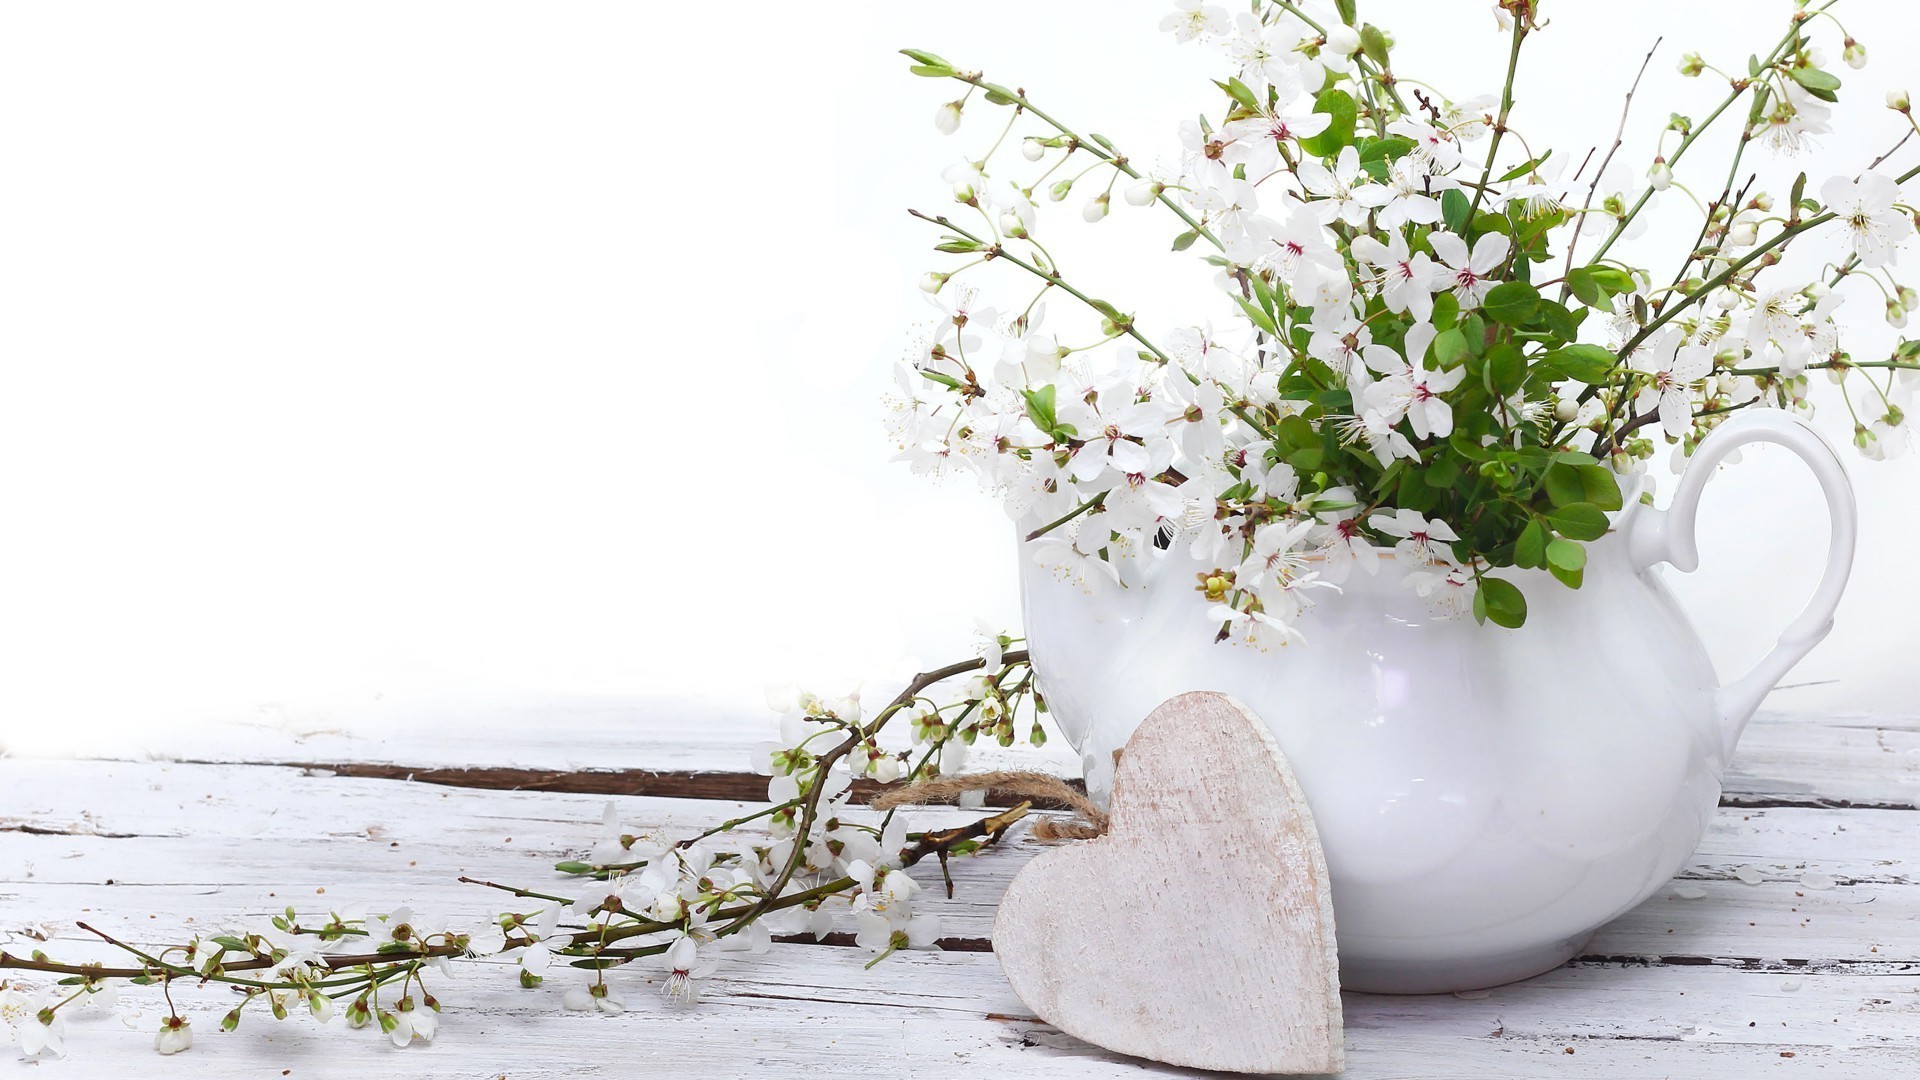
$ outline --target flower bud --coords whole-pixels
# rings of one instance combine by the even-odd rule
[[[1082,213],[1083,220],[1095,224],[1107,216],[1109,208],[1109,197],[1106,193],[1102,193],[1083,206]]]
[[[1664,158],[1656,158],[1648,173],[1648,177],[1650,185],[1654,191],[1665,191],[1672,183],[1672,172]]]
[[[1039,138],[1029,137],[1022,142],[1022,156],[1029,161],[1039,161],[1044,155],[1047,148]]]
[[[1049,200],[1056,202],[1063,201],[1071,191],[1072,185],[1072,180],[1061,180],[1052,185],[1048,192]]]
[[[1361,48],[1361,35],[1353,27],[1342,24],[1330,27],[1325,33],[1325,49],[1340,56],[1350,56]]]
[[[1902,306],[1911,309],[1920,304],[1920,295],[1911,287],[1900,284],[1897,288],[1897,297]]]
[[[1731,245],[1737,247],[1748,247],[1756,243],[1758,238],[1758,227],[1755,223],[1749,221],[1735,223],[1728,235],[1728,240]]]
[[[1909,112],[1911,107],[1909,94],[1904,90],[1889,90],[1886,95],[1886,103],[1889,108],[1904,113]]]
[[[1152,204],[1161,194],[1164,190],[1164,186],[1156,181],[1142,180],[1128,187],[1124,196],[1128,203],[1135,206],[1146,206]]]
[[[935,113],[934,124],[937,130],[943,134],[953,134],[960,126],[962,115],[962,102],[957,100],[942,104]]]
[[[1770,192],[1762,191],[1752,197],[1749,204],[1752,208],[1765,212],[1771,212],[1774,206],[1774,198]]]
[[[1886,307],[1886,321],[1893,327],[1897,329],[1905,328],[1907,321],[1907,308],[1896,300],[1888,300]]]
[[[949,279],[950,275],[942,272],[927,272],[920,281],[920,288],[925,292],[931,294],[937,294]]]
[[[1575,401],[1562,398],[1555,403],[1554,414],[1556,421],[1566,423],[1573,421],[1578,416],[1579,406]]]
[[[1848,66],[1856,70],[1864,68],[1867,62],[1867,53],[1865,47],[1850,37],[1845,40],[1843,52],[1843,59]]]
[[[1704,59],[1697,53],[1690,52],[1683,55],[1677,67],[1678,72],[1685,77],[1698,77],[1705,69],[1706,65]]]

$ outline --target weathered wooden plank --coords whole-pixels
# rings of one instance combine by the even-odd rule
[[[202,993],[181,994],[200,1034],[192,1053],[167,1061],[152,1055],[150,1034],[109,1021],[70,1025],[69,1039],[83,1075],[190,1075],[202,1077],[353,1075],[372,1072],[391,1077],[625,1077],[639,1072],[721,1076],[889,1072],[1070,1077],[1139,1075],[1143,1064],[1093,1049],[1037,1021],[1012,996],[990,955],[902,954],[866,971],[861,953],[821,946],[789,946],[763,957],[730,962],[691,1007],[670,1006],[640,972],[616,971],[612,982],[629,1007],[621,1016],[568,1014],[558,1008],[558,986],[521,991],[505,976],[474,975],[444,988],[442,1033],[436,1046],[396,1051],[372,1033],[319,1028],[301,1016],[278,1025],[256,1018],[232,1036],[213,1032],[222,1003],[207,1004]],[[1691,1080],[1748,1080],[1755,1075],[1894,1076],[1920,1063],[1920,986],[1894,975],[1825,980],[1716,968],[1650,970],[1573,966],[1478,997],[1401,998],[1345,995],[1349,1079],[1392,1078],[1687,1077]]]
[[[558,705],[436,720],[371,717],[350,726],[284,717],[248,724],[193,728],[100,755],[136,759],[329,765],[360,775],[419,779],[467,786],[736,799],[758,797],[763,782],[749,771],[754,747],[772,737],[772,724],[755,717],[721,716],[683,710],[649,711],[644,705]],[[1920,715],[1864,715],[1763,712],[1749,727],[1726,779],[1727,803],[1734,805],[1857,806],[1912,809],[1920,806]],[[1058,737],[1043,748],[976,746],[976,766],[1036,768],[1065,776],[1078,775],[1078,761]]]
[[[0,920],[70,919],[78,906],[98,911],[121,905],[221,916],[360,900],[379,904],[415,900],[451,915],[478,919],[509,905],[494,892],[454,881],[459,875],[567,890],[567,880],[551,873],[552,862],[577,855],[597,835],[604,798],[551,793],[474,791],[399,782],[332,777],[270,767],[86,762],[0,761],[0,784],[9,805],[0,822]],[[1721,810],[1697,855],[1673,887],[1602,930],[1587,952],[1631,960],[1748,958],[1774,967],[1864,965],[1871,970],[1909,970],[1920,958],[1920,885],[1910,812],[1788,809]],[[1000,895],[1032,848],[1023,838],[1006,851],[956,864],[956,897],[940,899],[936,866],[916,868],[947,937],[985,941]],[[622,821],[677,836],[693,826],[739,815],[745,804],[623,797]],[[935,826],[967,819],[965,812],[928,809],[921,816]],[[1734,875],[1748,865],[1762,872],[1762,883],[1749,886]],[[1693,900],[1677,894],[1690,885],[1706,894]]]
[[[1914,897],[1910,812],[1777,809],[1722,811],[1687,879],[1708,895],[1685,901],[1667,893],[1603,931],[1592,952],[1629,959],[1581,962],[1480,999],[1346,997],[1348,1076],[1401,1078],[1585,1076],[1745,1078],[1764,1074],[1905,1075],[1920,1065],[1920,904]],[[50,920],[57,954],[105,956],[66,921],[76,915],[145,940],[163,939],[233,915],[328,899],[416,900],[430,910],[479,916],[503,906],[496,894],[452,881],[456,873],[553,881],[545,865],[593,836],[603,800],[594,796],[473,791],[246,766],[0,761],[0,934]],[[307,1021],[225,1037],[214,1032],[218,992],[193,995],[200,1036],[192,1053],[166,1061],[151,1054],[151,1034],[107,1022],[72,1025],[76,1075],[178,1074],[209,1078],[379,1073],[395,1077],[552,1077],[767,1073],[902,1071],[944,1075],[987,1069],[1022,1077],[1136,1075],[1140,1066],[1093,1050],[1032,1019],[1013,999],[989,954],[896,955],[868,972],[858,949],[790,944],[761,959],[730,958],[698,1007],[669,1009],[637,969],[614,973],[632,1011],[611,1019],[559,1012],[553,990],[520,992],[505,978],[466,978],[449,991],[441,1046],[398,1052],[368,1033],[316,1032]],[[978,934],[1023,851],[1020,844],[962,865],[955,901],[930,900],[954,926]],[[630,822],[711,822],[734,811],[726,803],[620,799]],[[1833,889],[1809,889],[1796,880],[1809,870],[1839,879]],[[1731,874],[1749,863],[1767,870],[1762,885],[1745,885]],[[1754,967],[1695,961],[1743,957]],[[287,885],[330,890],[287,896]]]

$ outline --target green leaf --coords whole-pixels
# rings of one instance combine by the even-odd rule
[[[1437,330],[1445,330],[1457,324],[1459,313],[1458,300],[1450,290],[1435,295],[1432,312],[1429,320]]]
[[[1514,564],[1523,568],[1538,568],[1545,565],[1545,553],[1550,538],[1547,528],[1537,519],[1533,519],[1522,532],[1515,545],[1514,554]]]
[[[1387,64],[1389,47],[1386,36],[1381,30],[1369,22],[1361,27],[1360,36],[1362,51],[1374,63],[1383,67]]]
[[[923,77],[940,78],[951,77],[956,74],[954,69],[941,65],[923,65],[917,64],[910,67],[910,72]]]
[[[1441,369],[1449,369],[1455,367],[1468,353],[1467,339],[1458,327],[1442,330],[1434,339],[1432,349],[1434,359]]]
[[[1606,533],[1608,524],[1605,514],[1594,504],[1582,502],[1559,507],[1548,513],[1546,519],[1556,532],[1572,540],[1590,541],[1598,539]]]
[[[1547,545],[1545,553],[1547,562],[1552,566],[1567,571],[1579,571],[1585,567],[1587,556],[1586,549],[1579,544],[1564,538],[1555,538]]]
[[[1577,466],[1577,472],[1587,501],[1605,511],[1620,510],[1623,504],[1617,476],[1611,468],[1597,464]]]
[[[1518,587],[1503,579],[1482,576],[1479,580],[1475,603],[1476,616],[1508,628],[1517,628],[1524,624],[1527,612],[1526,600]]]
[[[1519,178],[1532,172],[1552,156],[1553,150],[1549,150],[1537,158],[1532,159],[1517,166],[1501,176],[1498,182],[1508,182]]]
[[[1609,293],[1601,283],[1595,268],[1583,267],[1574,270],[1568,277],[1568,284],[1572,293],[1582,304],[1611,312],[1612,306]]]
[[[1236,295],[1232,297],[1246,314],[1249,319],[1260,329],[1272,336],[1279,337],[1278,330],[1270,317],[1258,307],[1241,296]]]
[[[1583,569],[1568,570],[1555,564],[1549,563],[1546,568],[1553,576],[1569,588],[1579,589],[1583,582]]]
[[[1444,223],[1448,231],[1465,236],[1472,211],[1471,203],[1459,188],[1449,188],[1442,194],[1441,203]]]
[[[927,51],[907,48],[899,50],[901,54],[907,56],[922,65],[951,67],[949,63],[939,56]]]
[[[959,381],[954,377],[941,372],[924,369],[920,369],[919,373],[924,378],[952,390],[957,390],[960,386]]]
[[[1810,67],[1794,67],[1788,70],[1792,78],[1800,85],[1810,91],[1822,91],[1833,92],[1838,90],[1842,84],[1839,78],[1821,69]]]
[[[1176,237],[1172,245],[1172,250],[1176,252],[1187,250],[1199,237],[1199,233],[1196,229],[1183,233]]]
[[[1250,87],[1236,77],[1231,77],[1224,83],[1215,80],[1215,84],[1232,99],[1251,112],[1261,112],[1261,106]]]
[[[1518,389],[1524,380],[1526,369],[1525,359],[1519,347],[1510,342],[1499,342],[1488,349],[1483,370],[1483,381],[1490,391],[1503,396]]]
[[[1532,318],[1540,299],[1538,291],[1526,282],[1509,281],[1492,288],[1481,307],[1488,317],[1507,326],[1522,326]]]
[[[1050,383],[1037,390],[1026,390],[1022,392],[1027,408],[1028,416],[1041,431],[1049,433],[1053,432],[1057,425],[1055,409],[1055,387]]]
[[[990,104],[1003,106],[1017,104],[1018,98],[1014,93],[1002,87],[984,84],[985,98]]]
[[[1115,148],[1111,141],[1102,135],[1095,133],[1089,132],[1089,137],[1097,144],[1110,152],[1115,152]]]
[[[1573,341],[1578,335],[1580,323],[1585,314],[1584,308],[1578,317],[1564,305],[1555,300],[1543,298],[1536,314],[1535,321],[1546,328],[1559,341]]]
[[[1586,502],[1586,491],[1578,468],[1562,463],[1556,463],[1547,469],[1543,477],[1543,486],[1553,507],[1563,507]]]
[[[1331,157],[1353,142],[1357,120],[1357,106],[1352,96],[1344,90],[1333,88],[1320,92],[1316,99],[1313,112],[1327,115],[1330,119],[1328,127],[1318,135],[1300,141],[1301,150],[1317,157]]]
[[[1357,0],[1335,0],[1336,10],[1342,22],[1351,25],[1357,16]]]
[[[1576,344],[1550,351],[1541,358],[1542,365],[1568,379],[1591,385],[1597,385],[1605,381],[1619,360],[1613,352],[1600,346],[1591,344]]]

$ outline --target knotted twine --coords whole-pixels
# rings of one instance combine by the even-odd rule
[[[1084,794],[1057,777],[1040,772],[1019,770],[1001,770],[928,779],[880,793],[870,804],[874,809],[887,810],[902,806],[948,801],[971,791],[999,791],[1024,798],[1047,800],[1073,810],[1078,818],[1062,821],[1047,819],[1036,822],[1031,829],[1033,837],[1045,841],[1091,839],[1103,835],[1109,828],[1108,815]]]

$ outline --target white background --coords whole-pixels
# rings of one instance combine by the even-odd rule
[[[762,683],[798,678],[884,679],[965,650],[973,615],[1017,623],[1010,531],[999,510],[963,486],[931,488],[887,463],[878,403],[910,322],[930,315],[914,287],[931,235],[903,207],[941,207],[940,167],[982,148],[997,128],[982,106],[947,140],[929,122],[952,85],[909,77],[894,49],[912,44],[1020,86],[1063,119],[1110,135],[1143,162],[1172,148],[1178,119],[1216,106],[1214,57],[1156,32],[1161,0],[980,0],[959,4],[5,3],[0,12],[0,659],[0,743],[33,752],[132,742],[160,749],[183,724],[343,725],[443,721],[514,703],[603,701],[634,722],[670,706],[758,724]],[[1515,122],[1530,142],[1575,158],[1612,136],[1623,91],[1652,37],[1667,35],[1634,111],[1621,161],[1641,168],[1670,109],[1702,117],[1725,85],[1672,74],[1685,48],[1733,69],[1780,36],[1786,3],[1548,2],[1552,25],[1528,44]],[[1681,587],[1725,673],[1757,657],[1811,589],[1827,529],[1811,483],[1785,454],[1757,452],[1717,481],[1702,513],[1705,567]],[[1879,466],[1847,455],[1864,500],[1862,555],[1835,635],[1789,679],[1773,708],[1913,709],[1918,456]],[[1163,215],[1122,207],[1101,227],[1058,226],[1063,263],[1155,328],[1223,316],[1192,259],[1161,254],[1174,231]],[[1496,90],[1505,48],[1486,4],[1371,0],[1362,9],[1398,36],[1397,69],[1464,96]],[[1805,166],[1814,178],[1859,168],[1900,130],[1878,103],[1920,27],[1898,4],[1841,4],[1876,62],[1845,77],[1852,108]],[[1861,356],[1892,342],[1870,293],[1846,313]],[[1718,190],[1730,129],[1680,172],[1710,195]],[[1684,246],[1698,220],[1671,194],[1651,241]],[[1844,411],[1830,398],[1823,428],[1844,439]]]

